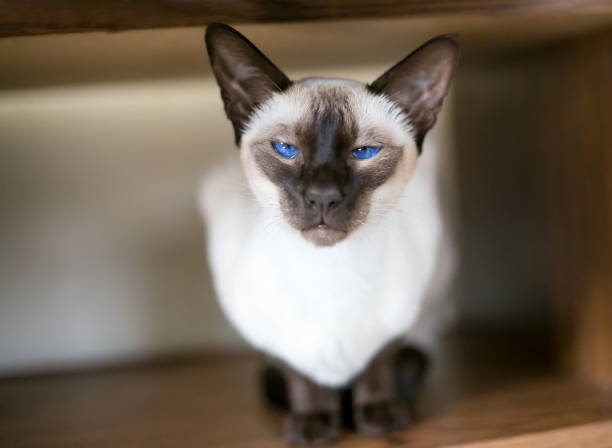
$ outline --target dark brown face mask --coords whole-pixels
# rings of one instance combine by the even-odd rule
[[[365,218],[363,210],[368,207],[363,203],[376,188],[384,183],[394,172],[402,156],[401,148],[387,148],[385,157],[377,160],[375,165],[356,167],[360,162],[354,154],[368,152],[374,153],[380,148],[358,148],[358,124],[341,89],[335,90],[328,88],[323,95],[309,99],[310,113],[296,126],[294,139],[299,146],[299,163],[291,164],[283,163],[266,148],[254,152],[257,164],[266,176],[279,187],[281,206],[286,219],[310,241],[317,245],[332,245],[344,238]]]

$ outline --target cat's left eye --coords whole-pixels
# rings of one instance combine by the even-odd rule
[[[301,151],[296,147],[286,143],[280,142],[272,142],[272,146],[277,153],[286,158],[293,158]]]
[[[362,160],[371,158],[381,151],[381,146],[364,146],[353,150],[352,153],[355,158]]]

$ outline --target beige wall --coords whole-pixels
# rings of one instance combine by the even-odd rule
[[[213,299],[203,257],[203,241],[193,200],[199,176],[215,156],[230,149],[231,133],[223,117],[215,88],[209,80],[176,80],[11,92],[0,95],[0,146],[2,150],[2,223],[0,265],[0,371],[67,362],[150,355],[162,352],[236,343],[236,338],[223,321]]]

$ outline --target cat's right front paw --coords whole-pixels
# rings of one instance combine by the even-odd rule
[[[338,439],[341,434],[341,424],[340,415],[332,412],[315,412],[317,413],[299,414],[290,414],[285,423],[285,435],[288,441],[297,445],[318,446],[330,443]]]

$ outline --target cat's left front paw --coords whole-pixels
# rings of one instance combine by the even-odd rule
[[[399,402],[385,401],[360,405],[356,405],[354,412],[354,421],[356,430],[362,435],[372,437],[382,436],[391,432],[399,431],[407,428],[410,424],[411,419],[408,407],[404,404]]]
[[[287,440],[296,445],[319,446],[328,444],[337,440],[341,434],[340,416],[333,412],[314,412],[316,413],[302,414],[292,413],[288,417],[285,423],[285,435]]]

